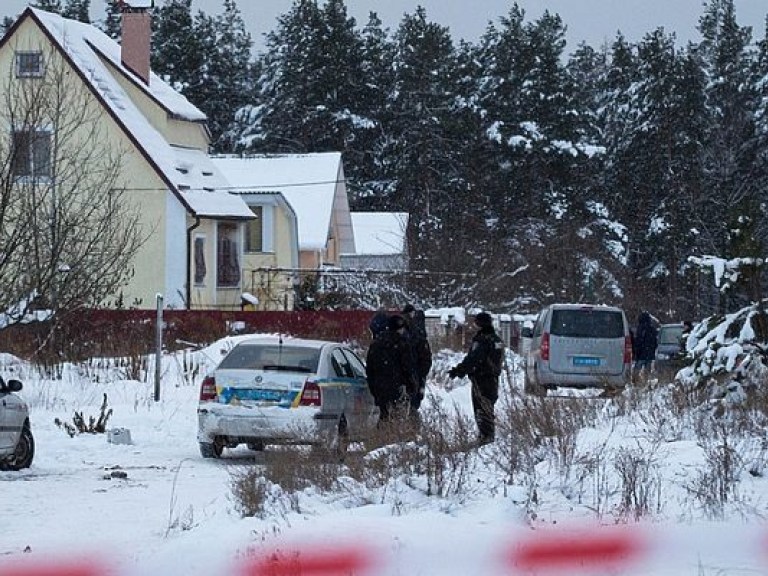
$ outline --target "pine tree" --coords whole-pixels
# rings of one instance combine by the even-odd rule
[[[211,18],[201,13],[196,17],[195,24],[196,35],[201,43],[201,50],[204,55],[202,73],[198,79],[185,93],[189,99],[204,111],[208,117],[208,126],[211,132],[214,149],[218,151],[227,151],[226,138],[220,139],[225,131],[230,128],[234,118],[235,111],[245,105],[251,91],[250,62],[252,41],[238,8],[234,0],[224,0],[224,10],[220,15]]]
[[[191,0],[166,0],[165,4],[154,11],[151,57],[151,69],[185,95],[201,81],[201,75],[206,55],[203,47],[206,43],[210,44],[210,38],[200,36],[191,12]]]
[[[66,0],[65,5],[61,12],[64,17],[77,20],[84,23],[90,23],[90,0]]]
[[[8,16],[5,16],[0,24],[0,38],[6,34],[10,29],[14,25],[15,19]]]
[[[357,113],[356,102],[361,92],[362,64],[362,43],[353,18],[348,17],[343,0],[330,0],[322,10],[315,0],[296,0],[290,11],[279,18],[277,29],[267,35],[267,49],[260,62],[261,73],[253,102],[238,112],[239,134],[238,139],[247,150],[276,152],[345,151],[353,140],[355,127],[368,122]]]
[[[705,178],[702,189],[706,192],[700,210],[703,222],[699,246],[702,254],[715,254],[725,258],[742,257],[732,240],[737,237],[728,226],[750,216],[750,210],[759,205],[760,194],[759,182],[753,179],[753,170],[760,152],[756,145],[755,130],[756,96],[752,89],[753,85],[749,80],[754,55],[750,49],[751,29],[737,25],[734,0],[710,0],[699,22],[699,29],[703,38],[699,50],[707,77],[706,104],[709,112],[707,136],[700,158]],[[768,225],[755,229],[764,252],[768,246]],[[719,294],[719,311],[724,312],[730,307],[729,302]]]
[[[37,0],[39,1],[30,3],[30,6],[36,8],[61,15],[62,11],[61,0]]]
[[[119,42],[121,38],[121,13],[118,2],[117,0],[104,0],[105,6],[105,19],[99,23],[99,28],[108,36],[114,40]]]

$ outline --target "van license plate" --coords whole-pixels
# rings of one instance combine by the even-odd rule
[[[573,357],[573,364],[576,366],[600,366],[600,359],[595,357]]]

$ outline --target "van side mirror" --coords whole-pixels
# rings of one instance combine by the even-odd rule
[[[533,336],[533,332],[532,328],[528,327],[524,327],[521,331],[521,337],[524,338],[532,338]]]

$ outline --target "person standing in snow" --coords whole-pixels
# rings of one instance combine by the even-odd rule
[[[475,316],[474,321],[478,330],[472,340],[470,349],[464,359],[448,373],[451,378],[469,376],[472,386],[471,391],[474,415],[479,433],[479,441],[481,445],[495,441],[495,422],[494,405],[498,398],[499,377],[501,373],[504,349],[503,342],[494,329],[491,315],[485,312],[480,312]]]
[[[410,398],[411,415],[418,419],[418,411],[425,394],[426,380],[432,365],[432,353],[426,332],[424,311],[415,309],[413,305],[407,303],[402,312],[406,324],[405,337],[409,347],[412,365],[417,386]]]
[[[379,424],[390,421],[394,416],[405,416],[408,411],[409,397],[416,388],[410,352],[404,336],[405,322],[402,316],[394,315],[388,318],[387,329],[379,333],[370,345],[366,359],[366,373],[369,389],[380,412]]]
[[[374,315],[371,320],[369,324],[369,329],[374,339],[387,329],[387,326],[389,318],[389,314],[383,309],[379,309]]]
[[[639,374],[644,370],[646,374],[651,371],[658,343],[658,332],[653,323],[652,316],[646,311],[642,311],[638,317],[637,327],[636,327],[633,338],[633,355],[635,359],[634,368],[635,372]]]

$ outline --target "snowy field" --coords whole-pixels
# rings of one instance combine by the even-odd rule
[[[9,356],[1,357],[3,377],[21,377],[36,441],[36,458],[30,470],[0,473],[0,576],[37,576],[103,574],[211,575],[248,574],[474,575],[519,574],[763,574],[768,572],[768,529],[761,523],[768,506],[768,484],[762,473],[762,456],[745,447],[744,469],[728,502],[718,515],[708,511],[690,491],[705,468],[706,454],[689,428],[694,420],[671,421],[660,405],[650,402],[634,414],[621,413],[614,400],[589,400],[601,403],[599,425],[579,431],[569,465],[553,457],[541,459],[532,475],[511,479],[498,471],[499,445],[477,448],[466,491],[454,497],[427,496],[418,481],[394,482],[384,490],[365,491],[358,486],[353,496],[308,489],[301,494],[298,506],[278,508],[261,518],[242,518],[235,507],[230,489],[233,471],[256,464],[267,467],[275,452],[227,451],[223,460],[202,460],[196,441],[196,410],[199,381],[236,339],[227,339],[199,352],[169,355],[164,360],[160,402],[153,402],[154,383],[120,379],[118,369],[68,367],[59,381],[40,379],[23,363]],[[107,426],[129,429],[132,445],[108,443],[106,434],[69,436],[55,421],[71,422],[74,411],[98,418],[104,393],[113,412]],[[622,496],[644,494],[628,491],[615,462],[618,454],[644,454],[647,514],[639,519],[628,517]],[[449,391],[441,374],[461,357],[445,351],[439,355],[428,393],[437,401],[468,414],[470,404],[469,381],[456,381]],[[513,388],[521,386],[518,358],[509,355]]]

